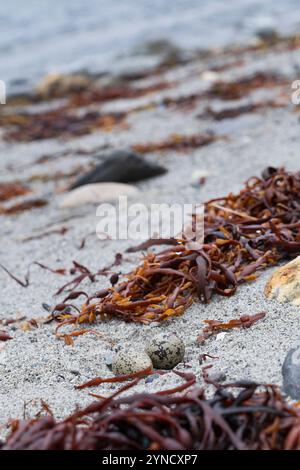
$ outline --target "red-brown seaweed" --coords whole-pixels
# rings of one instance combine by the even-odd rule
[[[86,408],[78,411],[61,421],[57,421],[51,414],[28,421],[12,421],[11,432],[6,441],[0,447],[4,450],[171,450],[300,450],[300,410],[295,406],[288,405],[286,401],[275,386],[243,382],[219,386],[211,398],[207,398],[202,388],[193,385],[195,378],[194,374],[176,373],[186,381],[171,390],[154,393],[140,393],[118,398],[119,394],[135,384],[134,380],[108,398],[101,397]]]
[[[60,315],[60,320],[68,324],[75,323],[93,322],[97,318],[114,316],[125,320],[145,323],[161,321],[182,314],[195,299],[207,304],[213,295],[230,296],[235,293],[239,284],[252,281],[257,277],[259,271],[280,261],[300,254],[300,172],[293,173],[269,167],[263,173],[262,178],[252,177],[247,181],[244,188],[236,195],[230,193],[227,197],[208,201],[205,206],[204,244],[192,247],[183,239],[178,239],[174,245],[160,252],[146,254],[141,264],[128,275],[128,279],[91,297],[82,308],[78,315],[70,314]]]

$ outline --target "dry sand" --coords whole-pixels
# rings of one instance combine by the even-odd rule
[[[300,312],[298,308],[265,300],[263,293],[264,285],[273,270],[267,270],[254,283],[241,286],[233,298],[215,297],[209,305],[195,303],[180,317],[159,325],[144,325],[125,323],[119,320],[96,323],[94,327],[102,336],[88,334],[76,339],[74,346],[68,346],[54,336],[54,324],[44,325],[24,332],[18,324],[5,328],[14,339],[0,344],[0,420],[3,425],[8,419],[34,416],[41,409],[40,400],[46,401],[57,417],[61,418],[72,412],[77,405],[81,407],[92,401],[87,390],[77,391],[73,386],[96,376],[112,376],[105,362],[119,347],[131,347],[143,349],[147,340],[160,331],[176,332],[186,343],[186,362],[178,366],[179,370],[194,371],[199,383],[203,383],[199,355],[205,353],[219,357],[206,363],[213,364],[213,371],[226,373],[226,380],[245,379],[281,384],[281,366],[286,353],[299,335],[300,323]],[[161,107],[153,107],[128,115],[129,128],[108,133],[101,132],[67,142],[52,140],[23,144],[0,144],[0,161],[1,181],[26,180],[32,175],[41,172],[51,174],[60,169],[65,171],[92,158],[73,155],[72,150],[80,147],[91,148],[105,144],[112,148],[125,148],[135,143],[153,142],[168,137],[171,133],[190,134],[209,129],[228,136],[227,140],[218,141],[206,147],[186,152],[153,153],[147,157],[168,167],[168,174],[136,185],[141,191],[140,199],[147,203],[159,200],[175,202],[199,202],[239,190],[246,179],[252,175],[259,175],[266,166],[285,166],[290,170],[300,169],[298,115],[290,101],[290,86],[281,97],[287,104],[287,108],[266,110],[217,123],[195,117],[209,104],[203,100],[192,112],[175,111]],[[134,243],[127,241],[99,241],[95,235],[88,238],[83,250],[78,249],[82,238],[96,229],[95,206],[87,206],[71,210],[57,209],[64,194],[53,191],[67,182],[65,181],[32,184],[38,196],[48,197],[49,203],[47,207],[12,217],[2,216],[0,227],[1,239],[0,262],[20,277],[24,277],[28,265],[35,260],[54,268],[70,268],[74,259],[95,271],[111,263],[116,253],[121,252]],[[46,303],[52,307],[65,297],[53,297],[54,292],[70,278],[56,275],[32,266],[30,286],[26,288],[21,287],[0,270],[0,318],[13,318],[24,315],[30,318],[39,318],[47,314],[41,304]],[[169,90],[134,100],[119,100],[105,105],[106,109],[124,109],[159,100],[162,96],[181,96],[205,88],[210,85],[199,74],[209,66],[203,60],[167,71],[164,78],[179,83]],[[274,70],[286,74],[291,81],[297,77],[297,68],[300,64],[300,51],[284,53],[267,53],[263,56],[245,56],[245,64],[218,74],[219,78],[227,79],[248,74],[256,70]],[[266,311],[266,318],[247,330],[236,329],[218,337],[212,337],[201,347],[195,342],[207,319],[228,320],[246,314],[253,314]],[[143,379],[134,391],[164,389],[180,381],[171,373],[145,384]],[[52,228],[66,226],[70,230],[63,236],[54,234],[43,239],[24,242],[24,238],[46,231],[50,224]],[[51,153],[70,148],[70,154],[43,165],[28,165],[42,155]],[[193,187],[190,180],[194,170],[207,170],[209,177],[201,188]],[[108,285],[107,277],[99,277],[96,283],[85,282],[82,288],[91,293]],[[126,255],[120,270],[125,273],[135,266],[142,254]],[[277,96],[280,91],[272,89],[267,91],[260,90],[243,99],[243,103],[256,98]],[[107,396],[120,385],[108,384],[90,390]],[[227,107],[240,102],[213,102],[216,107]],[[65,222],[59,222],[71,215],[78,217]]]

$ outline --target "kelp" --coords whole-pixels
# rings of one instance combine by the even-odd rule
[[[52,110],[38,113],[8,114],[0,116],[0,126],[4,126],[7,128],[4,134],[4,139],[7,141],[27,142],[53,138],[67,138],[85,135],[97,130],[111,131],[115,126],[124,122],[126,113],[108,113],[104,114],[97,111],[87,111],[83,113],[79,113],[65,106]]]
[[[3,342],[13,339],[11,336],[4,331],[1,331],[0,329],[0,341],[4,341]]]
[[[220,321],[214,320],[204,320],[207,326],[203,330],[201,334],[197,339],[198,343],[202,344],[210,337],[219,333],[219,332],[226,331],[230,330],[234,328],[249,328],[258,321],[265,318],[265,312],[261,312],[254,315],[244,315],[237,319],[233,319],[225,323]]]
[[[261,101],[263,102],[252,103],[235,107],[226,108],[219,111],[215,110],[208,106],[203,113],[197,116],[199,118],[210,118],[216,121],[220,121],[226,119],[233,119],[243,115],[256,112],[263,109],[280,108],[284,107],[284,105],[280,103],[269,101]]]
[[[64,226],[63,226],[60,228],[50,230],[40,233],[29,236],[22,239],[22,242],[29,242],[35,240],[39,240],[55,234],[63,236],[69,231],[69,228]]]
[[[88,279],[92,282],[96,281],[97,276],[114,275],[116,274],[111,271],[112,267],[121,265],[122,259],[122,254],[117,253],[112,264],[101,269],[96,272],[93,272],[88,268],[75,260],[72,261],[72,266],[69,270],[65,268],[52,268],[44,264],[37,261],[31,262],[28,267],[24,279],[21,279],[11,272],[7,267],[0,263],[0,268],[12,279],[19,285],[24,288],[27,288],[30,284],[31,270],[32,266],[37,266],[42,269],[57,275],[64,276],[68,274],[74,276],[72,280],[63,285],[54,295],[58,295],[68,289],[72,293],[64,300],[74,299],[81,295],[89,296],[81,291],[74,294],[72,292],[74,288],[79,286],[84,280]],[[55,306],[58,311],[60,306]]]
[[[97,293],[86,301],[79,313],[65,314],[61,304],[58,319],[65,324],[92,322],[97,318],[117,317],[127,321],[147,323],[165,320],[181,314],[197,299],[204,303],[208,303],[214,294],[225,296],[232,296],[240,284],[254,280],[262,269],[273,265],[286,258],[293,257],[300,254],[300,172],[293,173],[269,167],[263,173],[262,178],[252,177],[247,181],[244,188],[237,194],[230,194],[226,197],[208,201],[205,205],[204,226],[204,244],[192,243],[184,239],[172,240],[172,246],[157,253],[152,252],[145,255],[141,264],[129,274],[127,280],[118,283],[114,286]],[[77,292],[72,292],[74,300]]]
[[[217,98],[223,100],[235,100],[243,98],[251,92],[260,88],[273,88],[282,85],[286,85],[290,82],[286,78],[276,73],[257,72],[253,74],[233,81],[217,81],[213,83],[210,89],[206,94],[208,98]]]
[[[29,189],[19,182],[13,182],[11,183],[0,183],[0,202],[3,202],[11,199],[15,197],[22,196],[27,194],[31,191]]]
[[[173,134],[165,140],[157,142],[142,144],[136,144],[132,146],[132,149],[137,152],[143,154],[151,152],[161,151],[165,151],[169,150],[183,152],[187,150],[193,149],[208,145],[212,143],[221,138],[212,132],[208,132],[203,134],[189,135]]]
[[[101,397],[84,409],[76,411],[65,419],[59,421],[54,418],[49,407],[46,416],[40,416],[31,420],[15,421],[11,422],[11,431],[5,443],[0,444],[1,450],[173,450],[300,450],[300,410],[295,406],[290,406],[275,386],[247,382],[219,385],[212,397],[208,399],[203,389],[195,385],[195,374],[176,372],[185,382],[170,390],[165,390],[155,393],[137,393],[124,397],[119,395],[135,384],[135,379],[108,398]]]
[[[74,94],[70,97],[68,104],[72,107],[79,107],[92,105],[95,103],[105,103],[109,101],[113,101],[119,99],[133,99],[148,95],[147,94],[165,90],[172,87],[174,84],[167,82],[159,82],[152,85],[138,88],[122,84],[100,88],[94,88]]]
[[[34,209],[43,207],[47,205],[48,201],[44,199],[38,198],[34,199],[28,200],[8,206],[0,206],[0,215],[15,215]]]
[[[177,97],[165,97],[159,102],[152,103],[153,106],[165,107],[174,110],[190,111],[194,109],[196,105],[204,100],[210,100],[215,99],[224,101],[233,100],[238,100],[246,97],[253,91],[259,89],[269,89],[288,85],[288,80],[284,77],[278,74],[260,71],[251,75],[247,75],[231,81],[220,80],[214,81],[207,90],[201,91],[186,95]],[[257,107],[254,105],[243,105],[239,107],[239,114],[256,111],[261,108],[268,107],[282,107],[285,105],[270,101],[257,103]],[[211,117],[217,120],[218,114],[213,112],[209,112],[209,107],[207,113],[204,112],[201,117]],[[234,110],[238,108],[230,108],[226,113],[233,113],[235,118]],[[222,119],[222,113],[219,118]]]

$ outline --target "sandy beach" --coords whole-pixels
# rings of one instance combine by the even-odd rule
[[[0,171],[1,183],[18,181],[29,187],[32,193],[15,199],[7,205],[32,198],[42,198],[48,205],[15,215],[1,215],[0,231],[1,235],[0,263],[18,278],[24,281],[29,264],[38,262],[52,269],[71,269],[74,259],[94,272],[112,264],[117,253],[123,253],[123,261],[115,270],[125,275],[138,265],[143,253],[125,253],[126,249],[135,244],[130,240],[99,240],[95,233],[97,221],[95,205],[87,205],[71,209],[60,209],[59,205],[73,180],[113,149],[128,149],[138,145],[162,142],[174,135],[187,137],[213,131],[217,139],[204,147],[146,152],[145,157],[166,167],[169,171],[164,175],[135,184],[140,191],[139,200],[148,205],[154,202],[199,203],[240,190],[249,176],[259,176],[266,166],[284,167],[290,171],[299,170],[299,110],[291,101],[291,83],[299,77],[300,49],[279,41],[277,45],[220,52],[161,69],[155,74],[129,81],[133,88],[146,88],[163,82],[166,89],[150,92],[135,98],[121,98],[91,105],[90,109],[104,113],[125,112],[123,123],[78,137],[42,139],[30,142],[6,141],[7,126],[1,126]],[[105,384],[88,390],[76,391],[75,386],[97,376],[108,377],[113,375],[108,365],[113,355],[121,348],[144,349],[149,339],[159,332],[177,333],[186,345],[185,360],[177,366],[177,370],[195,372],[198,382],[210,392],[211,387],[204,383],[199,358],[202,353],[216,357],[205,362],[212,365],[211,373],[221,374],[226,382],[242,379],[282,385],[281,368],[285,355],[299,335],[300,323],[300,309],[289,304],[284,305],[265,299],[263,287],[275,268],[264,270],[256,281],[241,286],[233,297],[214,296],[208,306],[196,301],[183,315],[158,324],[143,325],[115,319],[95,322],[92,327],[99,335],[90,333],[74,339],[74,345],[67,345],[55,336],[55,323],[44,324],[42,320],[51,310],[68,295],[54,296],[60,287],[73,279],[70,274],[62,275],[31,265],[29,286],[23,287],[13,280],[4,270],[0,269],[1,308],[0,320],[22,319],[3,328],[13,339],[0,344],[0,403],[1,437],[6,436],[8,420],[34,417],[41,409],[41,400],[46,402],[58,419],[65,417],[77,407],[84,407],[93,400],[88,391],[109,396],[120,384]],[[220,99],[207,93],[216,81],[233,82],[259,73],[267,75],[280,74],[278,84],[264,84],[245,91],[239,99]],[[235,329],[208,339],[204,345],[199,345],[197,339],[205,325],[202,321],[211,319],[225,321],[265,311],[266,317],[247,329]],[[179,383],[181,379],[171,372],[161,377],[154,376],[152,381],[145,379],[128,392],[161,390]],[[205,113],[208,106],[216,111],[262,102],[267,104],[252,112],[217,121]],[[90,294],[110,285],[108,276],[98,276],[95,283],[85,279],[79,288]],[[60,106],[60,100],[49,103],[31,104],[24,108],[13,108],[16,113],[26,109],[32,112]],[[192,185],[192,175],[197,170],[205,171],[207,175],[204,185]],[[178,98],[199,95],[192,105],[180,106]],[[37,327],[28,320],[37,320]]]

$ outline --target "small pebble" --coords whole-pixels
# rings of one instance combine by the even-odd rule
[[[149,376],[145,379],[145,383],[151,383],[155,380],[161,376],[158,374],[153,374]]]
[[[46,303],[43,303],[42,305],[43,309],[47,311],[47,312],[51,312],[51,306]]]
[[[112,370],[115,375],[123,375],[136,373],[149,368],[150,366],[152,369],[152,364],[151,360],[148,355],[141,351],[131,350],[120,350],[114,357],[112,363]]]
[[[154,337],[149,343],[146,349],[146,353],[148,354],[152,361],[154,367],[158,369],[171,369],[175,367],[178,363],[182,362],[185,352],[185,346],[182,340],[178,336],[174,335],[169,335],[164,333]]]
[[[119,277],[119,275],[115,273],[110,277],[110,282],[112,286],[113,286],[118,283]]]

